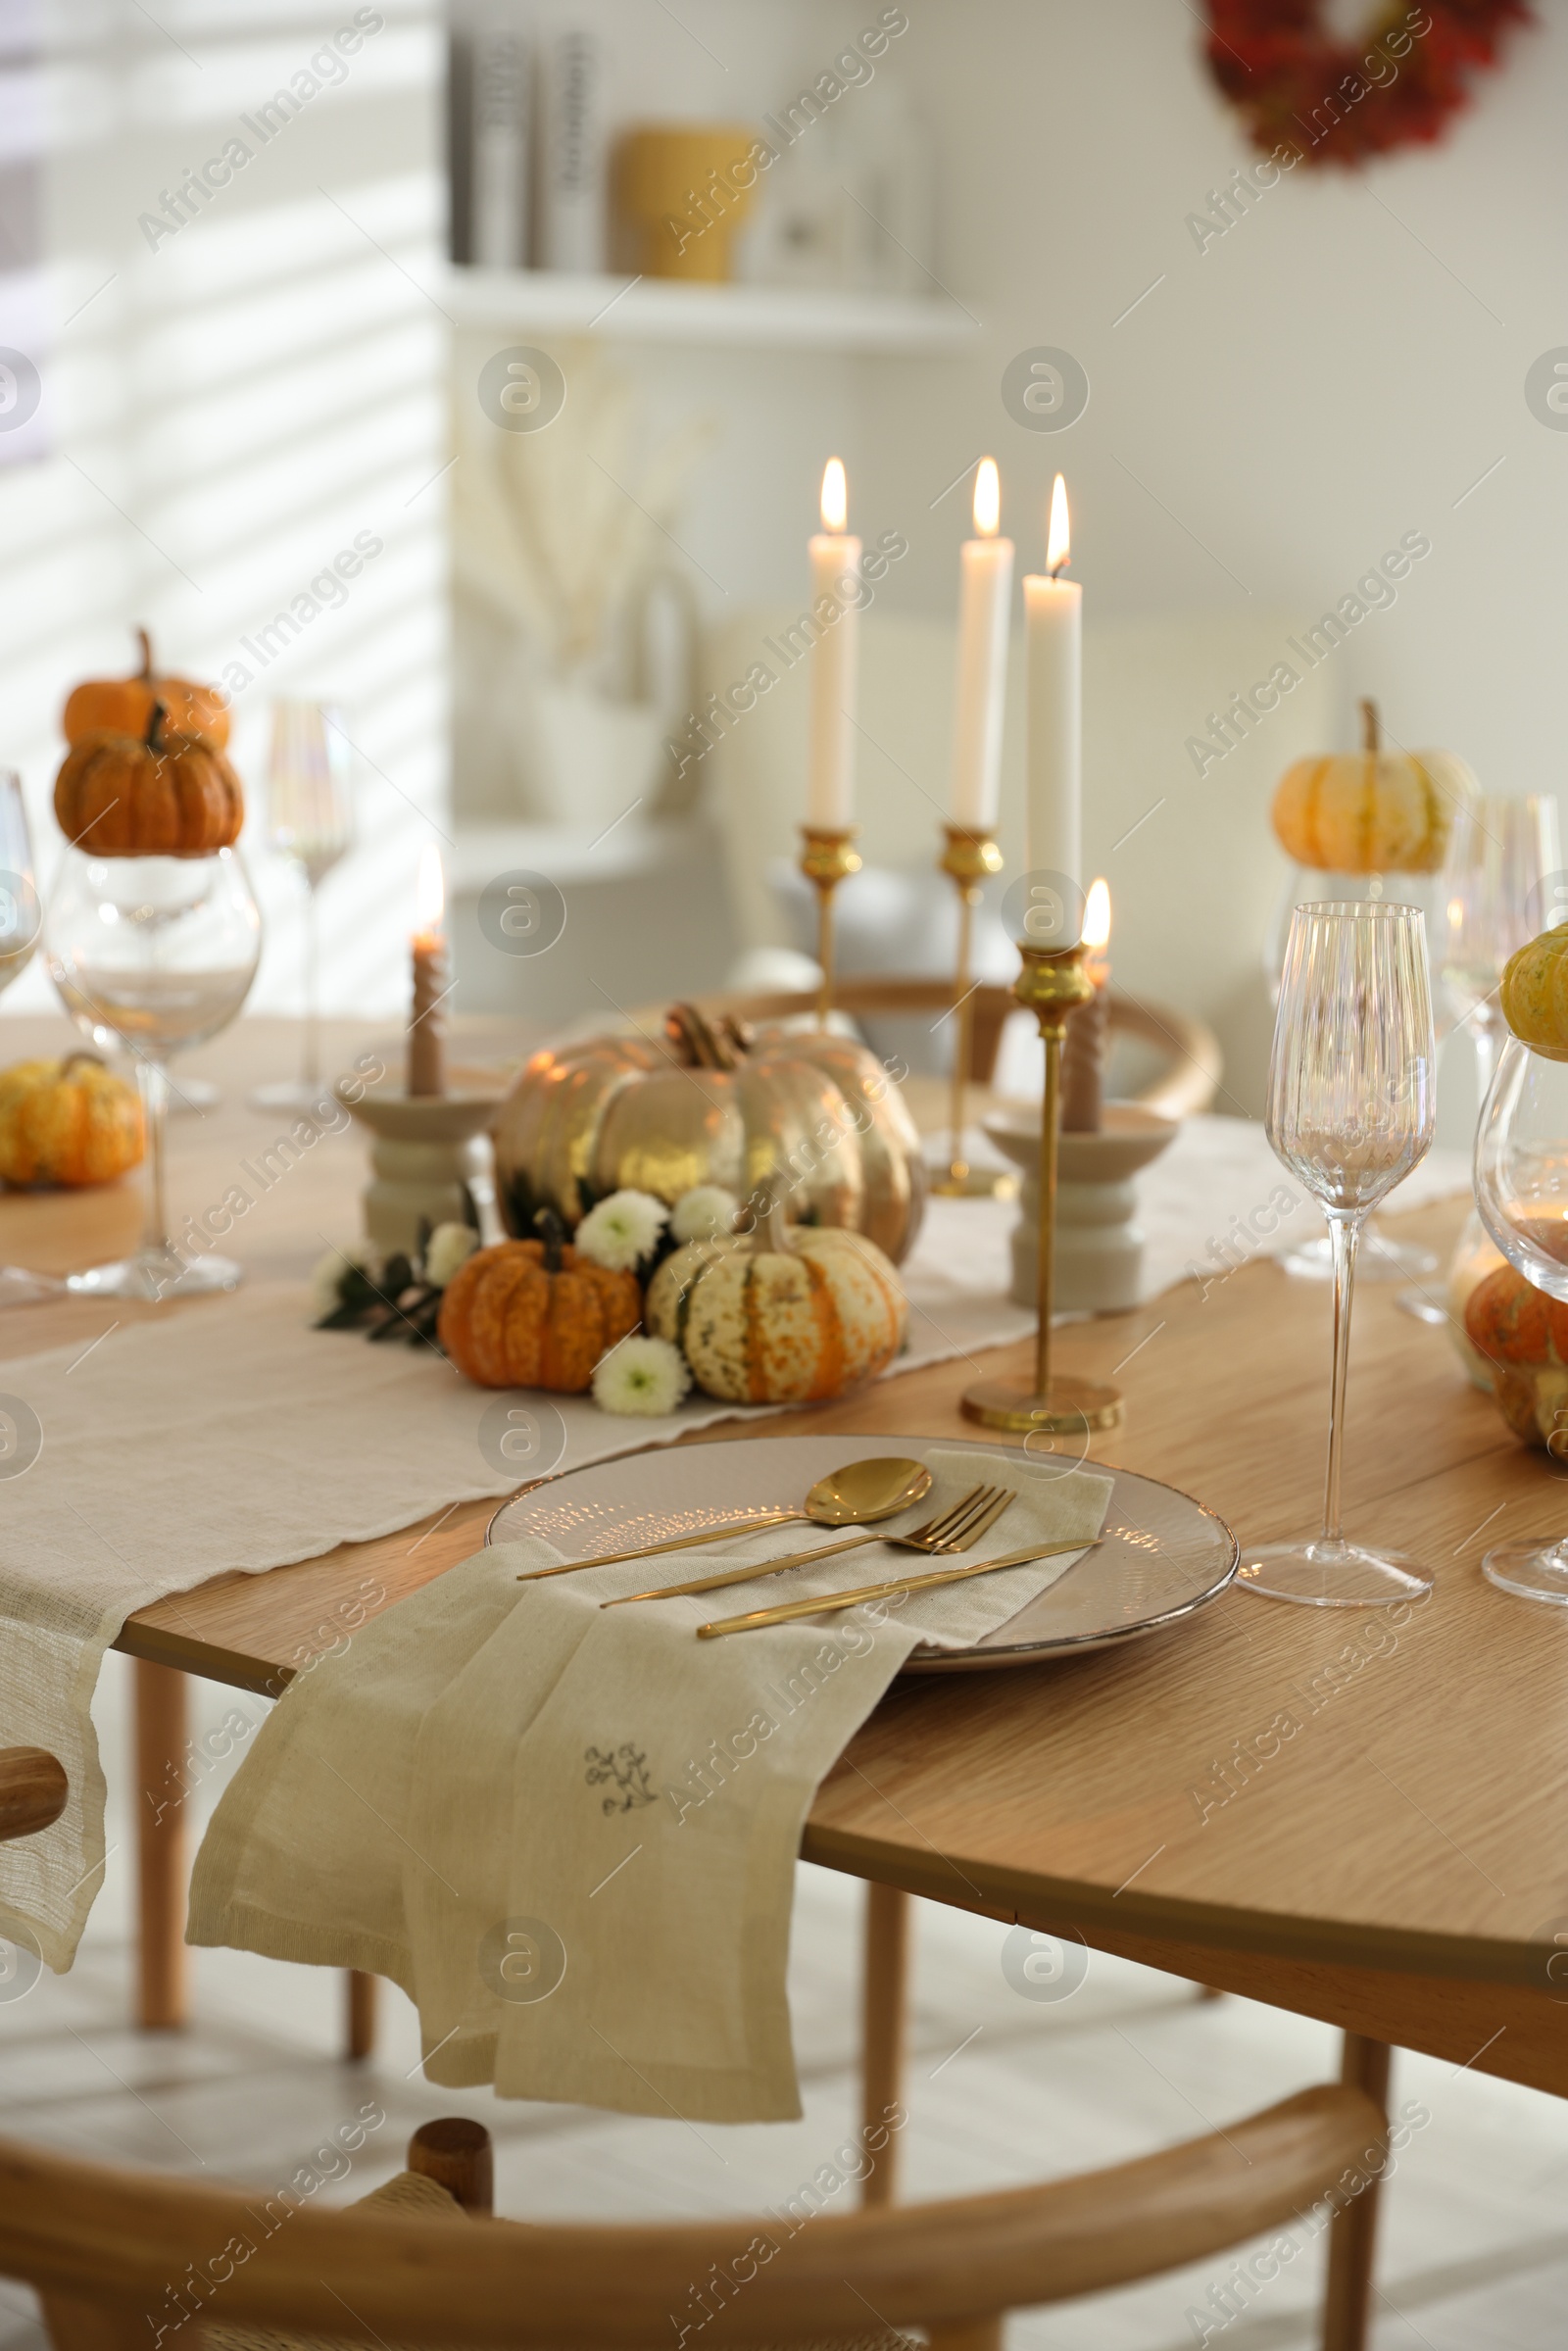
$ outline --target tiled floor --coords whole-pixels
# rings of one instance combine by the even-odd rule
[[[359,2195],[397,2167],[408,2131],[434,2113],[464,2111],[486,2121],[498,2143],[498,2204],[514,2216],[653,2219],[779,2204],[842,2145],[855,2127],[859,1886],[813,1869],[801,1872],[791,1987],[807,2115],[798,2125],[698,2128],[433,2090],[418,2079],[416,2020],[400,1993],[385,1992],[380,2053],[368,2068],[339,2063],[339,1980],[229,1953],[196,1954],[194,2027],[187,2034],[146,2037],[128,2030],[128,1820],[115,1819],[110,1876],[74,1971],[0,2007],[0,2131],[105,2157],[274,2186],[372,2099],[388,2118],[322,2201]],[[906,2152],[908,2195],[958,2193],[1107,2163],[1200,2131],[1333,2072],[1337,2037],[1286,2014],[1233,1999],[1199,2004],[1187,1985],[1098,1956],[1070,1999],[1042,2003],[1017,1994],[1002,1972],[1000,1927],[921,1905]],[[1568,2106],[1425,2058],[1398,2059],[1394,2101],[1419,2100],[1431,2119],[1414,2131],[1387,2198],[1376,2351],[1558,2351],[1568,2309]],[[1227,2260],[1088,2303],[1015,2319],[1011,2351],[1175,2351],[1201,2338],[1193,2317],[1230,2268]],[[1239,2316],[1207,2336],[1230,2351],[1295,2351],[1313,2342],[1322,2248],[1303,2253]],[[0,2280],[0,2351],[40,2351],[43,2341],[25,2292]],[[124,1752],[124,1668],[111,1659],[99,1709],[112,1783]],[[217,1721],[231,1699],[214,1690],[201,1694]]]

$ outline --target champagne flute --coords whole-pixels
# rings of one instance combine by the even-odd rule
[[[1244,1589],[1302,1604],[1343,1607],[1387,1604],[1429,1589],[1430,1571],[1402,1553],[1348,1542],[1341,1525],[1341,1468],[1353,1281],[1359,1232],[1368,1213],[1423,1157],[1433,1139],[1435,1042],[1424,917],[1417,907],[1363,901],[1299,906],[1294,913],[1286,952],[1269,1075],[1266,1129],[1276,1155],[1322,1205],[1329,1227],[1335,1277],[1334,1345],[1325,1501],[1319,1537],[1244,1548],[1237,1581]]]
[[[1429,984],[1439,1040],[1453,1021],[1453,1008],[1438,980],[1436,941],[1441,934],[1443,876],[1437,875],[1381,874],[1340,875],[1294,865],[1264,943],[1264,968],[1274,1005],[1279,1006],[1295,911],[1300,904],[1396,903],[1414,907],[1425,915],[1433,955]],[[1418,1245],[1390,1238],[1386,1224],[1375,1220],[1365,1236],[1371,1253],[1361,1259],[1359,1270],[1362,1282],[1418,1282],[1438,1272],[1437,1254]],[[1298,1241],[1279,1260],[1292,1276],[1328,1281],[1334,1277],[1334,1257],[1328,1235]]]
[[[322,1100],[319,1047],[318,888],[350,848],[353,834],[348,741],[337,710],[314,703],[278,700],[273,705],[267,800],[270,847],[294,862],[304,882],[304,998],[301,1079],[270,1083],[255,1088],[249,1099],[253,1107],[270,1110],[306,1110]]]
[[[0,770],[0,994],[16,980],[31,957],[41,927],[41,912],[26,813],[20,776],[15,770]]]
[[[76,1025],[101,1047],[119,1043],[133,1055],[146,1114],[148,1141],[148,1202],[143,1245],[132,1256],[70,1275],[67,1287],[78,1294],[154,1300],[234,1288],[243,1277],[237,1261],[213,1253],[201,1217],[189,1217],[177,1243],[170,1230],[165,1182],[165,1129],[171,1053],[214,1036],[237,1015],[255,976],[261,946],[261,919],[239,853],[231,848],[204,857],[93,857],[74,846],[68,849],[44,926],[45,955],[58,991]]]
[[[1568,1301],[1568,1064],[1541,1055],[1510,1035],[1504,1046],[1481,1115],[1474,1163],[1476,1199],[1482,1225],[1506,1261],[1552,1301]],[[1568,1539],[1544,1543],[1523,1540],[1497,1544],[1483,1557],[1483,1572],[1499,1589],[1536,1600],[1568,1606]],[[1548,1432],[1541,1418],[1535,1396],[1528,1398],[1549,1455],[1559,1467],[1568,1457],[1568,1412],[1558,1403]],[[1497,1362],[1490,1367],[1501,1396],[1505,1380],[1524,1378],[1513,1366]]]

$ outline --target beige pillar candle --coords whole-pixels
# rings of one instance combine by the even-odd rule
[[[421,858],[416,898],[416,928],[413,941],[413,997],[408,1046],[406,1083],[409,1097],[440,1097],[446,1093],[444,1063],[444,1002],[449,991],[447,945],[442,929],[444,890],[439,852],[432,844]]]
[[[1074,1009],[1068,1017],[1062,1058],[1061,1131],[1075,1133],[1100,1132],[1102,1125],[1104,1070],[1109,1043],[1108,1003],[1110,906],[1107,884],[1100,877],[1088,892],[1084,919],[1084,943],[1088,951],[1085,969],[1095,985],[1094,997]]]

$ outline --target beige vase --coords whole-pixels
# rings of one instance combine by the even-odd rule
[[[751,210],[757,169],[747,162],[757,134],[749,127],[733,124],[640,125],[622,135],[615,152],[612,177],[618,258],[625,268],[649,276],[710,282],[727,281],[731,273],[731,239]]]

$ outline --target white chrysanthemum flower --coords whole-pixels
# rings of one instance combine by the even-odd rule
[[[736,1195],[717,1185],[701,1185],[689,1190],[677,1200],[670,1217],[671,1230],[676,1241],[682,1244],[730,1235],[739,1204]]]
[[[313,1319],[319,1320],[336,1310],[341,1302],[340,1287],[346,1273],[351,1269],[371,1270],[375,1262],[373,1255],[363,1244],[351,1244],[347,1248],[332,1248],[318,1260],[311,1273],[310,1282]]]
[[[478,1235],[471,1227],[460,1222],[446,1222],[436,1226],[429,1236],[424,1256],[425,1280],[434,1287],[444,1289],[462,1265],[479,1245]]]
[[[579,1223],[571,1239],[579,1254],[607,1269],[632,1271],[655,1249],[669,1214],[664,1204],[652,1195],[634,1189],[621,1189],[597,1204]]]
[[[674,1412],[691,1386],[691,1374],[681,1353],[670,1341],[634,1335],[623,1340],[604,1355],[593,1373],[592,1390],[595,1402],[608,1413],[661,1418]]]

